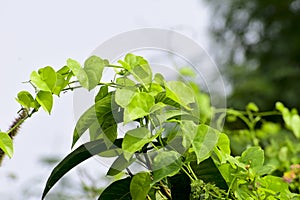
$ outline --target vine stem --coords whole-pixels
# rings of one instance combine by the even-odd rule
[[[24,121],[28,119],[30,117],[32,117],[30,116],[36,112],[36,110],[32,110],[32,112],[31,113],[26,115],[25,117],[20,120],[12,127],[7,131],[7,134],[9,134],[15,130],[16,128],[20,127],[21,124],[25,122]],[[27,110],[23,111],[27,113]]]
[[[194,179],[190,174],[190,172],[189,174],[187,170],[186,172],[186,168],[185,170],[183,166],[182,169],[181,167],[182,171],[193,181],[198,179]]]

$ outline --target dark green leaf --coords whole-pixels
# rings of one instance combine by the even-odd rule
[[[108,172],[107,171],[107,175],[112,176],[114,176],[118,174],[131,165],[135,160],[135,159],[126,160],[124,156],[124,154],[121,154],[113,163],[110,168]]]
[[[170,185],[172,200],[188,200],[190,196],[191,190],[190,182],[191,184],[191,182],[189,177],[184,173],[180,173],[168,178]]]
[[[197,177],[207,183],[213,183],[217,186],[222,189],[228,189],[228,187],[224,179],[216,166],[211,158],[209,158],[199,163],[201,164],[197,164],[197,162],[191,162],[191,166]]]
[[[57,182],[59,180],[68,172],[73,168],[84,161],[95,155],[99,154],[99,153],[104,151],[107,149],[105,144],[104,144],[103,140],[97,140],[95,141],[89,142],[82,145],[73,151],[62,160],[53,170],[47,181],[46,185],[43,192],[42,199],[46,196],[49,191]]]
[[[109,185],[102,193],[98,199],[99,200],[130,200],[132,199],[130,193],[130,185],[131,179],[132,178],[128,177],[127,178],[116,181]]]
[[[173,176],[179,172],[181,168],[182,164],[180,157],[180,156],[181,155],[174,151],[160,151],[157,156],[154,158],[153,165],[152,170],[153,168],[153,181],[151,182],[155,183],[166,177],[171,176]]]
[[[83,114],[79,119],[76,124],[76,126],[74,130],[73,137],[72,148],[74,145],[83,133],[94,123],[98,120],[97,116],[101,116],[107,113],[111,112],[111,99],[112,93],[108,93],[110,94],[98,101],[86,111]]]
[[[108,87],[109,86],[105,85],[101,87],[95,98],[95,103],[100,100],[104,98],[104,97],[108,95]]]

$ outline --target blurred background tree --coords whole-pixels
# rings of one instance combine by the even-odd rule
[[[273,1],[269,0],[254,0],[250,1],[238,0],[227,0],[225,1],[208,1],[213,9],[213,15],[211,19],[211,31],[215,42],[214,51],[216,53],[215,57],[220,66],[225,66],[221,69],[232,87],[228,100],[228,106],[233,106],[236,108],[244,108],[249,101],[253,101],[264,110],[273,109],[275,101],[281,101],[289,107],[295,107],[300,108],[300,36],[300,0]]]

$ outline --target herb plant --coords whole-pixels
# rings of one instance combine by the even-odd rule
[[[252,103],[248,104],[246,111],[212,108],[207,94],[203,93],[191,78],[185,80],[171,81],[166,81],[161,73],[153,74],[149,63],[142,57],[131,54],[127,54],[123,60],[119,60],[117,64],[111,64],[107,60],[94,56],[89,57],[82,68],[80,63],[72,59],[68,59],[66,65],[57,71],[49,66],[40,69],[31,73],[29,82],[35,89],[34,95],[26,91],[19,92],[16,99],[22,106],[19,120],[6,133],[0,132],[0,147],[8,156],[12,156],[13,149],[11,133],[16,130],[24,121],[42,108],[50,114],[53,106],[53,95],[60,96],[65,92],[81,88],[92,90],[98,90],[94,103],[81,116],[74,127],[72,148],[86,132],[91,140],[76,148],[59,163],[53,170],[47,181],[42,197],[44,199],[53,186],[70,170],[84,161],[94,156],[110,157],[115,158],[106,175],[115,177],[115,181],[108,186],[99,196],[98,200],[125,199],[150,199],[154,200],[169,199],[298,199],[300,170],[298,165],[300,149],[294,146],[299,143],[300,131],[300,118],[296,110],[289,111],[281,102],[276,104],[277,111],[265,112],[260,112],[256,105]],[[105,68],[113,68],[115,72],[114,78],[109,82],[102,82],[102,74]],[[283,116],[282,126],[277,122],[267,121],[270,116]],[[275,140],[281,137],[283,131],[287,133],[284,140]],[[126,127],[126,133],[122,134],[119,127]],[[225,118],[225,128],[221,126]],[[287,156],[283,159],[279,154]],[[238,128],[233,127],[238,124]]]

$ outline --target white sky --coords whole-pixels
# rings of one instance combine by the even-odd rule
[[[0,128],[5,132],[20,108],[14,99],[18,91],[31,88],[20,82],[28,80],[31,71],[49,65],[57,69],[64,65],[67,58],[71,57],[81,62],[101,43],[117,34],[139,28],[149,27],[160,28],[172,28],[198,41],[204,48],[208,48],[206,28],[208,23],[208,7],[198,0],[181,1],[177,0],[152,1],[140,0],[129,0],[123,1],[112,0],[108,1],[92,0],[81,1],[77,0],[54,0],[50,1],[36,0],[0,0],[0,64],[1,68],[0,89],[1,93],[0,104]],[[45,155],[58,155],[63,156],[70,152],[70,147],[74,122],[72,99],[72,94],[67,94],[56,100],[51,117],[42,111],[31,119],[26,121],[14,142],[15,152],[13,159],[6,158],[0,168],[0,199],[17,200],[21,199],[19,190],[26,185],[28,180],[38,176],[46,181],[51,169],[39,165],[37,161]],[[14,173],[18,179],[14,180],[7,178],[8,173]]]

